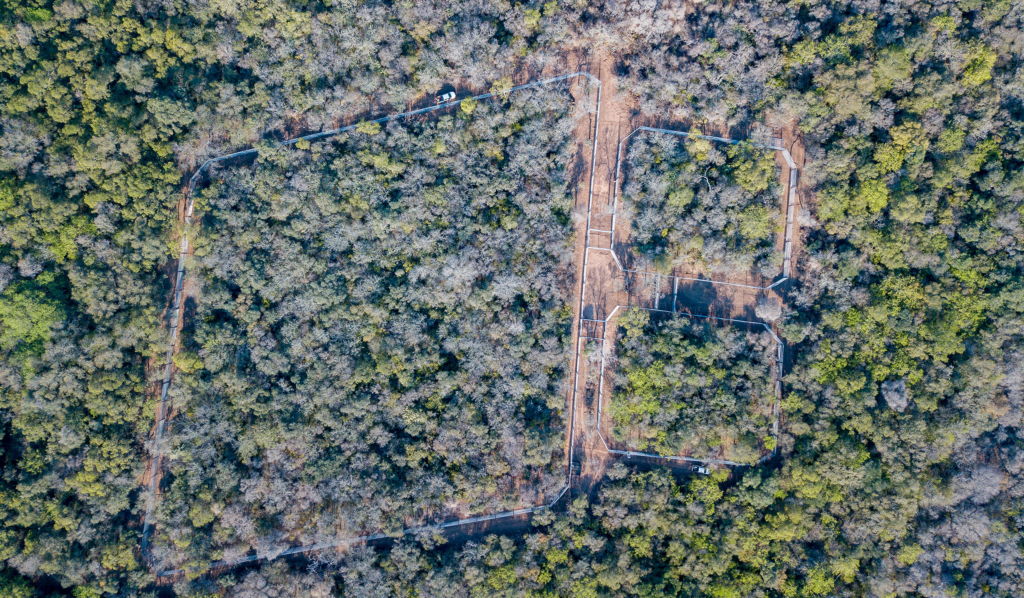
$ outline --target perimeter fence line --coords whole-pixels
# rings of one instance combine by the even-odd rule
[[[211,569],[225,567],[230,568],[263,560],[273,560],[280,557],[292,556],[325,550],[350,546],[367,542],[401,537],[407,535],[433,531],[438,531],[449,528],[531,514],[540,511],[553,508],[569,488],[566,484],[554,500],[547,504],[497,513],[489,515],[460,519],[432,525],[426,525],[404,529],[396,537],[381,533],[341,539],[309,545],[291,547],[271,556],[257,554],[227,561],[216,562],[207,567]],[[165,570],[157,575],[163,577],[198,571],[198,567],[181,569]]]
[[[597,231],[611,234],[609,251],[615,256],[615,228],[617,217],[617,204],[620,193],[622,162],[625,145],[634,134],[641,132],[657,133],[687,138],[701,139],[733,145],[749,142],[752,146],[781,152],[790,170],[789,183],[787,192],[786,221],[784,236],[783,269],[782,278],[769,286],[744,285],[706,279],[686,279],[715,284],[734,286],[741,286],[754,289],[769,290],[788,280],[791,274],[792,239],[796,200],[797,166],[790,153],[782,144],[781,139],[775,139],[775,143],[767,144],[727,138],[645,126],[638,126],[618,143],[613,194],[611,231]],[[619,261],[616,256],[616,263],[623,269]]]
[[[766,286],[751,285],[747,284],[715,280],[707,278],[699,278],[670,275],[663,275],[657,272],[630,269],[623,267],[615,251],[609,248],[591,246],[586,249],[591,250],[606,251],[611,254],[619,270],[624,273],[631,274],[663,276],[668,279],[679,281],[681,280],[723,286],[727,286],[745,288],[756,290],[770,290],[786,282],[788,278],[783,277],[770,285]],[[604,231],[590,231],[593,232],[606,232]]]
[[[162,444],[165,427],[167,405],[173,370],[173,356],[181,310],[185,258],[188,251],[194,205],[194,191],[202,176],[212,165],[238,157],[257,155],[260,149],[250,148],[206,160],[190,178],[186,198],[185,215],[175,280],[174,293],[169,325],[169,344],[165,357],[161,396],[156,412],[157,421],[150,464],[151,474],[141,544],[142,556],[147,556],[154,523],[153,518],[157,493],[158,473],[162,463]],[[406,529],[402,531],[402,535],[433,529],[441,529],[515,516],[553,507],[569,489],[571,484],[576,403],[574,391],[571,410],[569,457],[566,469],[566,482],[555,500],[547,504],[477,517]],[[544,86],[576,78],[584,78],[597,87],[596,115],[594,125],[590,188],[588,195],[588,217],[593,198],[593,186],[602,85],[598,78],[583,70],[512,87],[508,93]],[[485,93],[374,119],[366,122],[381,124],[456,106],[467,100],[476,101],[499,97],[496,93]],[[378,534],[338,540],[322,545],[294,547],[274,556],[297,554],[384,538],[389,536]],[[315,141],[355,130],[360,123],[298,137],[280,142],[279,146],[288,146],[303,141]],[[268,556],[253,555],[237,560],[215,563],[209,567],[230,567],[263,560]],[[157,577],[169,576],[194,569],[157,572]],[[577,348],[577,369],[579,361],[579,353]]]
[[[578,336],[574,377],[573,400],[574,409],[579,388],[579,368],[583,341],[601,340],[601,360],[598,396],[598,412],[597,433],[607,452],[631,457],[635,455],[659,460],[739,466],[748,465],[726,460],[658,455],[637,451],[624,451],[611,448],[602,434],[603,391],[608,330],[608,324],[620,307],[630,307],[617,304],[605,320],[588,319],[584,317],[588,257],[590,250],[609,251],[619,270],[625,274],[660,275],[656,272],[633,270],[624,268],[615,251],[615,231],[617,219],[617,205],[620,192],[623,149],[629,139],[638,132],[652,132],[688,138],[696,138],[733,145],[745,142],[740,140],[645,126],[639,126],[618,142],[613,193],[611,230],[592,229],[592,199],[588,202],[587,223],[579,313],[580,331],[584,322],[602,323],[604,327],[604,338]],[[796,193],[797,167],[790,153],[782,144],[779,138],[772,144],[749,142],[754,146],[781,152],[790,170],[786,212],[787,222],[784,234],[784,258],[782,278],[766,287],[700,278],[666,276],[674,281],[676,292],[679,280],[760,290],[771,290],[789,279],[791,268],[792,240]],[[769,454],[761,458],[757,464],[763,463],[777,455],[784,358],[784,343],[767,323],[760,322],[681,313],[675,310],[677,293],[673,292],[673,311],[639,307],[645,310],[724,322],[763,326],[773,338],[777,345],[775,399],[772,410],[774,417],[772,433],[776,445]],[[591,233],[610,234],[609,247],[591,246]],[[591,188],[593,188],[593,170]]]
[[[639,451],[612,449],[604,437],[602,430],[603,400],[603,391],[607,349],[607,326],[620,308],[629,308],[630,306],[617,305],[605,320],[588,319],[584,321],[604,323],[605,337],[589,339],[601,341],[601,359],[598,390],[598,406],[597,433],[608,453],[624,455],[628,458],[638,456],[669,461],[712,464],[734,466],[745,466],[749,464],[720,459],[691,457],[658,455]],[[764,327],[776,344],[776,353],[775,400],[772,407],[772,412],[774,416],[772,437],[776,440],[776,447],[768,454],[759,459],[758,464],[762,464],[775,456],[777,452],[781,396],[781,380],[784,362],[784,342],[769,325],[763,322],[731,318],[725,318],[658,309],[633,306],[647,311],[732,324],[740,324]]]

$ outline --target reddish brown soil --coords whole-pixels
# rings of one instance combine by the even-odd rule
[[[637,127],[643,125],[682,130],[684,126],[635,115],[630,98],[618,95],[612,59],[606,55],[595,58],[603,85],[594,169],[589,256],[585,259],[587,224],[586,217],[590,186],[589,171],[582,176],[576,197],[577,221],[577,281],[586,276],[585,295],[581,304],[578,296],[574,304],[585,320],[603,320],[613,317],[612,322],[578,322],[574,328],[574,348],[581,333],[584,341],[573,387],[570,391],[570,408],[574,409],[570,432],[574,439],[574,458],[582,464],[582,472],[573,489],[591,494],[615,459],[597,433],[600,394],[604,396],[603,409],[608,407],[614,367],[614,319],[622,310],[620,306],[632,306],[717,317],[757,321],[754,308],[759,298],[767,296],[783,301],[775,291],[682,280],[676,281],[672,277],[709,279],[756,287],[768,286],[772,281],[755,274],[710,275],[695,269],[678,268],[669,275],[623,271],[633,260],[629,241],[630,223],[621,205],[613,206],[615,194],[615,170],[620,142]],[[781,257],[784,249],[789,167],[779,152],[781,194],[782,198],[776,249]],[[782,129],[783,142],[801,171],[804,161],[804,153],[795,126]],[[793,265],[798,262],[799,232],[794,223],[793,238]],[[602,344],[605,351],[603,393],[599,388]],[[609,416],[600,417],[605,438],[610,439]],[[611,231],[614,225],[614,248],[611,234],[597,231]],[[588,130],[579,133],[585,135],[593,130],[592,120]],[[611,248],[617,253],[618,261],[612,255]],[[798,188],[798,199],[804,199]]]
[[[167,344],[162,344],[159,353],[147,359],[145,369],[149,383],[146,395],[155,405],[154,422],[147,439],[152,442],[155,438],[158,418],[165,406],[160,403]],[[161,274],[169,283],[169,292],[159,317],[162,332],[165,343],[169,333],[168,326],[173,306],[174,290],[178,262],[176,258],[161,269]],[[176,207],[179,230],[172,235],[173,246],[177,248],[184,225],[188,194],[188,183],[187,180]],[[146,460],[145,468],[139,482],[143,488],[148,489],[154,476],[153,459]],[[194,289],[194,283],[186,277],[183,283],[182,304],[184,305],[187,296],[191,296]],[[176,354],[181,341],[181,330],[184,318],[178,318],[178,333],[174,349]],[[157,470],[157,495],[161,492],[160,484],[161,472]],[[189,245],[189,255],[191,256],[193,248]],[[166,418],[168,414],[164,413],[162,417]]]
[[[581,177],[576,198],[577,219],[577,281],[581,281],[584,274],[584,257],[587,235],[587,201],[592,201],[590,229],[611,230],[615,168],[619,142],[633,130],[633,111],[617,93],[614,61],[609,55],[599,55],[594,58],[590,71],[600,78],[602,86],[596,153],[593,163],[593,197],[590,196],[590,165]],[[573,453],[581,464],[580,475],[572,490],[590,494],[613,461],[603,446],[597,432],[597,406],[594,382],[598,368],[588,366],[586,356],[581,356],[570,404],[574,411],[569,423],[575,427],[569,431],[574,440]],[[593,274],[596,278],[587,282],[587,295],[582,314],[589,319],[604,319],[618,297],[614,284],[614,262],[609,268],[610,252],[592,250],[589,257],[595,261],[587,266],[587,275]],[[604,337],[603,326],[588,324],[583,336]],[[617,219],[615,224],[616,238],[628,233],[629,224]],[[598,233],[592,237],[592,246],[606,246],[609,236]],[[575,348],[581,328],[578,321],[574,328],[573,343]],[[579,310],[580,303],[578,295],[573,303]],[[587,137],[593,134],[593,121]],[[603,254],[604,260],[597,259]]]
[[[812,193],[803,183],[802,178],[806,161],[806,156],[804,144],[796,122],[792,122],[782,129],[782,146],[788,149],[798,170],[796,187],[797,215],[803,207],[808,207],[813,199]],[[803,241],[799,224],[799,215],[794,220],[792,234],[792,265],[790,277],[796,279],[802,251]],[[784,181],[788,181],[789,172],[787,166],[783,173]]]

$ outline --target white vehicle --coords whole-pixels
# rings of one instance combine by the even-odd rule
[[[699,465],[694,465],[691,469],[695,472],[699,474],[705,475],[709,475],[711,471],[707,467]]]
[[[436,103],[440,104],[441,103],[450,102],[456,98],[456,92],[448,92],[443,94],[436,97]]]

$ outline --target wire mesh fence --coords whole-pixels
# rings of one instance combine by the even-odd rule
[[[154,514],[163,456],[162,448],[167,418],[169,392],[173,378],[173,356],[176,345],[181,311],[186,258],[188,254],[194,207],[194,192],[201,180],[214,166],[238,158],[258,155],[258,148],[249,148],[206,160],[189,179],[186,195],[186,204],[183,230],[174,282],[173,298],[168,321],[168,347],[165,357],[160,399],[156,411],[156,421],[150,463],[151,476],[146,503],[141,548],[144,559],[149,557],[149,541],[155,525]],[[526,514],[555,505],[571,486],[573,420],[570,430],[569,456],[566,472],[566,484],[553,502],[538,506],[403,530],[403,534],[413,533],[425,529],[440,529]],[[576,79],[584,81],[584,93],[596,92],[593,140],[597,140],[600,103],[601,81],[587,72],[579,71],[511,87],[508,94]],[[433,113],[457,106],[466,101],[478,101],[498,96],[490,92],[378,118],[367,122],[382,124],[392,121]],[[274,556],[285,556],[388,537],[381,534],[339,540],[328,545],[318,545],[288,549]],[[358,125],[353,124],[281,141],[280,146],[292,146],[302,141],[318,141],[355,130]],[[230,567],[265,559],[266,556],[253,555],[239,560],[215,563],[209,567]],[[590,196],[587,204],[592,205],[594,161],[596,157],[596,143],[592,143]],[[158,571],[160,577],[177,575],[185,570]],[[575,414],[575,396],[572,409]]]

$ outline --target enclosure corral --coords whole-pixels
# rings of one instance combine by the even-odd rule
[[[600,83],[577,73],[230,155],[209,186],[189,197],[188,214],[204,220],[194,243],[196,296],[182,299],[179,273],[173,318],[192,312],[180,336],[175,325],[171,337],[175,384],[167,376],[164,401],[174,400],[177,415],[156,447],[169,447],[163,497],[146,523],[162,522],[149,548],[162,569],[218,560],[228,564],[293,552],[295,545],[321,547],[365,539],[363,529],[393,534],[427,525],[472,523],[509,513],[520,515],[558,500],[566,488],[561,417],[568,360],[572,256],[569,182],[591,156],[573,143],[573,133]],[[451,107],[437,122],[407,118]],[[231,160],[256,158],[254,167],[240,170]],[[274,534],[258,532],[272,518]]]
[[[774,453],[778,433],[784,346],[769,324],[781,314],[782,302],[775,290],[791,274],[797,175],[796,164],[779,139],[769,138],[743,142],[691,132],[634,125],[618,137],[613,172],[607,172],[609,191],[607,200],[589,203],[580,306],[579,337],[575,392],[582,397],[588,423],[597,429],[586,445],[611,455],[642,456],[668,463],[675,461],[744,465],[769,459]],[[741,435],[725,436],[711,442],[696,437],[689,443],[677,439],[672,447],[662,442],[658,454],[644,452],[650,443],[642,431],[634,431],[638,445],[628,446],[629,432],[614,438],[605,413],[608,399],[604,381],[614,376],[607,370],[614,359],[615,317],[628,308],[762,329],[772,338],[771,363],[761,360],[760,365],[767,375],[759,382],[764,388],[752,414],[762,434],[755,434],[749,425]],[[721,172],[723,179],[751,199],[720,232],[760,237],[754,245],[760,252],[761,263],[749,258],[747,265],[759,268],[708,268],[709,259],[692,259],[693,251],[684,252],[683,259],[660,257],[651,252],[652,238],[636,244],[633,206],[620,204],[620,190],[626,177],[623,164],[632,138],[638,133],[674,140],[658,146],[666,153],[678,149],[675,140],[684,139],[686,151],[706,154],[701,160],[724,164],[715,147],[722,146],[739,161]],[[702,184],[712,191],[708,172],[686,167],[678,158],[676,168],[690,176],[699,189],[679,185],[663,176],[649,185],[677,212],[684,211],[702,191]],[[657,228],[657,210],[646,210],[646,228]],[[704,246],[681,237],[673,240],[689,249],[700,249]],[[785,162],[781,173],[770,158],[772,151]],[[592,479],[606,466],[594,462]],[[633,195],[645,192],[643,185],[634,185]],[[786,182],[784,193],[775,181],[779,178]],[[670,232],[666,227],[659,235],[667,239]],[[633,162],[644,152],[632,152]],[[607,155],[611,147],[606,144],[603,153]],[[728,250],[729,242],[719,243]]]
[[[773,453],[776,442],[779,401],[778,371],[781,364],[782,344],[768,326],[758,323],[634,308],[618,310],[609,323],[605,339],[586,352],[600,374],[587,383],[596,387],[601,437],[610,451],[650,454],[677,459],[738,465],[754,464]]]

